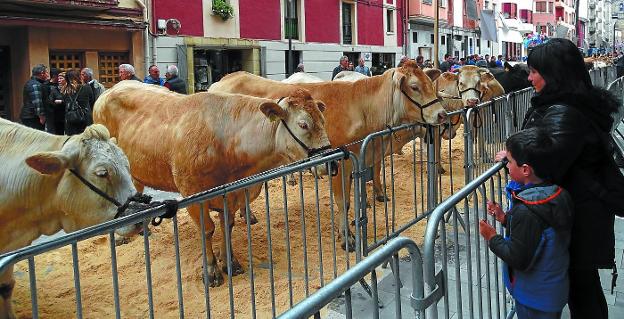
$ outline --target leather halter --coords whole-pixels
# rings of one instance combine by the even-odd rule
[[[114,219],[118,218],[128,207],[130,202],[137,199],[138,193],[127,199],[125,203],[122,204],[103,191],[98,188],[82,176],[81,176],[79,172],[73,168],[67,169],[76,177],[86,186],[91,190],[106,200],[113,204],[118,208],[117,212],[113,218]],[[70,135],[65,141],[62,146],[64,146],[68,142],[71,137]]]
[[[307,152],[308,156],[309,157],[313,157],[313,156],[323,152],[323,151],[331,149],[331,145],[326,145],[319,148],[311,148],[308,146],[295,135],[284,120],[282,119],[281,118],[281,122],[284,126],[293,139]],[[280,97],[282,98],[278,99],[277,104],[279,104],[283,99],[284,101],[285,97]]]
[[[424,109],[433,105],[436,103],[441,103],[441,98],[437,97],[431,101],[423,105],[416,101],[405,92],[403,88],[403,82],[406,78],[402,78],[399,86],[402,94],[411,102],[418,107],[419,111],[420,109],[421,118],[424,122],[425,119],[424,114]]]

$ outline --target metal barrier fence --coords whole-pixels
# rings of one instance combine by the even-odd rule
[[[373,318],[387,317],[402,318],[402,313],[409,313],[408,317],[422,318],[424,314],[423,310],[441,297],[443,292],[441,286],[426,298],[424,298],[422,259],[419,249],[413,241],[404,237],[399,237],[392,240],[330,283],[277,318],[307,318],[318,313],[330,302],[344,293],[346,318],[353,318],[353,311],[351,287],[370,272],[374,278],[375,269],[391,258],[398,264],[398,254],[400,250],[407,249],[409,254],[409,262],[411,267],[410,294],[411,309],[409,312],[402,309],[401,300],[401,282],[398,271],[393,272],[393,284],[396,296],[393,311],[384,311],[381,317],[379,306],[380,302],[379,293],[376,281],[372,280],[372,291],[373,297],[369,301],[369,309],[371,309]]]
[[[603,88],[607,88],[609,84],[617,79],[617,70],[615,66],[607,66],[609,67],[595,68],[589,71],[590,77],[593,85]]]
[[[495,226],[494,219],[486,214],[486,201],[492,200],[498,203],[507,203],[504,194],[505,178],[501,171],[503,164],[497,163],[437,207],[432,213],[428,221],[425,235],[424,250],[425,292],[431,292],[437,289],[436,273],[441,271],[443,275],[443,286],[446,287],[441,308],[445,318],[455,317],[460,318],[505,318],[509,309],[506,291],[499,272],[501,261],[488,250],[487,244],[479,236],[478,219],[487,219]],[[427,319],[436,319],[438,315],[438,305],[427,308]],[[450,225],[442,221],[449,213],[452,217]],[[498,232],[503,232],[499,223]]]
[[[340,218],[336,212],[333,191],[349,182],[349,173],[344,173],[336,177],[319,179],[304,172],[337,160],[342,169],[349,165],[342,151],[329,154],[250,177],[180,200],[178,207],[198,211],[200,225],[210,225],[215,217],[208,214],[207,205],[222,211],[221,230],[232,221],[236,200],[243,199],[245,213],[249,218],[252,208],[258,215],[258,224],[254,225],[241,221],[234,223],[234,233],[212,234],[214,227],[196,227],[187,214],[181,214],[151,229],[151,235],[144,231],[143,240],[134,240],[124,246],[116,247],[113,229],[159,216],[165,211],[163,206],[63,236],[56,240],[0,256],[0,273],[15,265],[17,279],[27,273],[30,278],[30,286],[19,280],[14,295],[20,316],[65,318],[72,317],[181,317],[233,318],[237,316],[256,318],[275,317],[329,282],[361,260],[361,254],[344,251],[339,248],[337,235]],[[221,242],[216,269],[211,268],[211,238]],[[298,187],[287,186],[286,179],[292,173],[298,174]],[[355,243],[360,243],[360,219],[355,216]],[[224,286],[208,289],[221,283],[218,277],[223,269]],[[352,200],[354,214],[359,213],[358,201]],[[350,159],[357,168],[357,158],[351,154]],[[359,198],[359,189],[355,188],[353,198]],[[105,238],[98,238],[102,234],[108,234],[108,246]],[[244,269],[246,275],[232,277]],[[31,307],[25,302],[30,294]],[[27,264],[17,262],[27,260]]]

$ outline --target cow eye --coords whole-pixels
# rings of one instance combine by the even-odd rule
[[[99,177],[104,178],[108,176],[108,171],[105,169],[98,169],[97,171],[96,169],[95,175]]]
[[[299,120],[298,125],[301,129],[308,130],[308,128],[309,128],[307,123],[304,121],[300,121]]]

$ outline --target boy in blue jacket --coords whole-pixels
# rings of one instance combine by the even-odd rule
[[[503,277],[506,286],[516,303],[516,312],[519,319],[532,318],[560,318],[562,309],[567,302],[569,285],[568,278],[570,230],[572,223],[572,201],[568,193],[560,187],[548,182],[549,178],[548,150],[552,149],[552,139],[536,127],[518,132],[510,137],[506,142],[509,177],[523,186],[512,193],[513,206],[506,214],[499,205],[492,202],[487,203],[488,213],[505,226],[505,236],[498,235],[495,229],[484,220],[480,220],[480,234],[486,240],[491,251],[504,261]]]

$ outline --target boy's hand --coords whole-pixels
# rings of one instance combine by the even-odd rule
[[[487,241],[488,241],[493,237],[496,235],[496,231],[492,226],[488,224],[486,220],[480,220],[479,225],[479,230],[482,237]]]
[[[506,158],[507,151],[506,150],[502,150],[502,151],[497,152],[495,156],[495,161],[498,162],[502,161],[505,157]]]
[[[504,224],[505,223],[506,215],[498,204],[488,200],[487,205],[487,213],[492,216],[494,216],[497,221]]]

